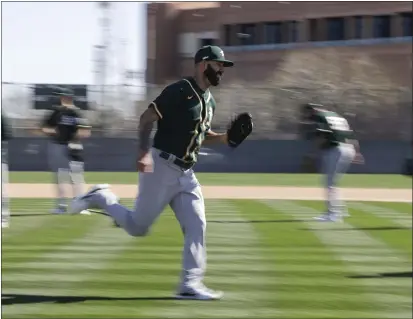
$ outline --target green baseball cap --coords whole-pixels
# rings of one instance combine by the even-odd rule
[[[210,46],[205,46],[198,50],[195,55],[195,64],[196,64],[202,61],[213,61],[222,62],[224,65],[224,67],[231,67],[235,64],[231,61],[225,59],[224,53],[223,51],[220,47],[216,46],[212,46],[208,45]]]
[[[61,96],[72,97],[74,96],[74,93],[72,89],[63,87],[55,87],[54,92],[54,94]]]

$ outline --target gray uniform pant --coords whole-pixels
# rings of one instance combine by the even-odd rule
[[[356,152],[354,146],[351,144],[346,144],[342,143],[335,147],[324,151],[322,158],[322,170],[325,175],[326,180],[327,202],[327,208],[329,213],[336,213],[338,214],[345,213],[346,207],[344,203],[339,197],[338,190],[336,186],[341,175],[347,172],[355,156]]]
[[[172,163],[176,157],[172,156],[167,161],[159,156],[160,150],[152,149],[154,168],[153,173],[139,173],[139,193],[136,199],[134,209],[130,210],[118,203],[116,195],[107,189],[99,192],[93,193],[88,198],[89,208],[100,208],[109,213],[119,226],[132,236],[145,236],[168,204],[172,208],[184,235],[183,262],[181,277],[181,287],[196,285],[202,281],[206,267],[206,245],[205,240],[206,224],[204,200],[199,183],[192,169],[185,171]]]
[[[80,196],[84,191],[84,163],[71,161],[68,155],[67,145],[65,145],[49,142],[48,149],[48,156],[50,168],[54,174],[55,179],[55,183],[57,187],[57,206],[65,206],[66,204],[65,184],[71,183],[72,184],[74,196]]]
[[[9,175],[8,162],[8,143],[6,142],[2,142],[2,157],[1,155],[2,161],[2,204],[1,211],[2,221],[8,221],[10,217],[9,199],[7,193],[7,189],[9,180],[8,179]]]

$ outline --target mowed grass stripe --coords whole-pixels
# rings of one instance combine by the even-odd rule
[[[39,199],[10,199],[10,209],[11,215],[9,228],[2,229],[2,239],[4,240],[12,236],[20,236],[24,232],[33,229],[41,227],[43,223],[50,221],[56,218],[56,216],[50,213],[51,204],[52,204],[51,200]]]
[[[249,267],[254,269],[250,271],[245,269],[239,270],[236,269],[247,268],[248,265],[242,264],[237,266],[233,265],[231,273],[230,265],[221,270],[217,262],[212,262],[209,271],[212,274],[207,276],[207,281],[216,284],[240,284],[253,285],[266,283],[269,285],[275,286],[267,278],[274,278],[286,273],[285,278],[292,282],[297,280],[297,276],[312,276],[333,275],[342,271],[342,267],[330,265],[323,265],[307,267],[294,265],[290,267],[286,265],[276,270],[260,270],[265,267],[250,265]],[[163,283],[167,283],[172,285],[178,281],[175,277],[180,270],[174,262],[171,266],[158,267],[150,268],[147,263],[144,267],[114,268],[116,267],[106,268],[107,272],[112,274],[110,277],[101,278],[101,281],[107,283],[117,283],[121,284],[132,283],[136,284],[143,283],[147,284],[154,283],[158,284]],[[5,275],[3,279],[3,283],[11,283],[15,285],[23,286],[27,283],[31,282],[35,284],[39,281],[39,277],[46,276],[44,271],[49,270],[47,278],[42,278],[42,282],[49,282],[53,283],[54,281],[79,282],[84,280],[77,275],[88,271],[92,272],[102,269],[101,264],[97,263],[90,266],[75,262],[74,267],[79,266],[79,270],[71,271],[69,275],[66,267],[62,269],[38,268],[32,268],[25,270],[23,276],[20,270],[23,272],[23,267],[16,267],[16,272]],[[369,274],[374,265],[363,265],[358,267],[361,274],[357,276],[375,276],[379,274]],[[387,266],[388,273],[397,273],[401,266],[396,267],[394,265]],[[134,271],[145,273],[145,276],[130,278],[130,272]],[[242,277],[238,278],[231,276],[235,271]],[[404,262],[402,265],[409,267],[408,263]],[[344,272],[347,276],[352,274]],[[22,280],[19,282],[20,275]],[[266,278],[257,278],[261,276]],[[409,269],[405,270],[406,274]],[[161,278],[164,276],[169,278]],[[265,290],[264,286],[261,290]]]
[[[182,247],[178,246],[169,246],[161,241],[157,241],[153,247],[145,246],[139,247],[139,251],[143,253],[147,256],[162,257],[164,253],[174,252],[178,253],[182,252]],[[298,254],[303,252],[301,247],[274,247],[267,246],[263,247],[255,247],[255,252],[263,254],[269,254],[275,251],[280,253],[289,252]],[[19,251],[19,256],[29,251],[40,251],[44,246],[34,245],[27,245],[23,247],[10,247],[6,246],[2,247],[2,251],[7,251],[13,254]],[[218,254],[226,256],[234,251],[233,246],[223,247],[215,247],[208,247],[208,251]],[[115,244],[105,246],[101,245],[94,245],[98,247],[90,247],[90,251],[101,251],[104,249],[107,253],[119,250],[122,246]],[[75,252],[82,252],[89,251],[89,247],[62,247],[60,251]],[[339,247],[336,250],[345,253],[351,252],[357,255],[364,256],[365,251],[355,251],[350,247],[345,246]],[[323,253],[324,247],[306,247],[305,252],[311,254],[315,259],[314,254]],[[244,254],[246,259],[251,252],[251,247],[246,246],[244,247],[237,247],[236,251]],[[393,252],[384,252],[379,248],[369,247],[369,251],[374,252],[378,254],[383,253],[384,256],[393,256]],[[136,248],[132,247],[124,247],[124,251],[135,251]],[[268,223],[265,220],[264,223],[272,224],[274,222],[270,220]],[[273,258],[277,257],[273,257],[269,256],[264,259]],[[170,259],[174,257],[166,257]],[[160,243],[164,244],[161,247]],[[296,258],[300,258],[298,255]]]
[[[373,202],[370,204],[378,205],[383,208],[389,208],[392,210],[394,210],[400,213],[406,214],[410,216],[412,216],[412,202],[406,203],[408,202],[382,202],[376,203],[378,202]]]
[[[353,202],[349,202],[350,210],[351,214],[350,218],[345,218],[346,222],[351,224],[356,229],[364,232],[374,239],[384,243],[396,253],[401,256],[405,257],[406,260],[411,260],[412,252],[412,229],[409,227],[403,226],[395,222],[394,218],[384,216],[388,215],[383,215],[379,216],[370,210],[362,210],[356,209],[360,203],[360,207],[364,207],[364,203]],[[314,209],[319,210],[322,208],[319,202],[309,201],[305,205]],[[349,229],[344,228],[340,230],[345,232]],[[403,214],[402,216],[409,218],[408,214]],[[380,210],[380,203],[375,205]],[[365,206],[370,208],[370,205]]]
[[[83,282],[82,287],[77,293],[86,296],[99,296],[118,299],[114,304],[122,304],[122,308],[112,310],[106,309],[106,303],[95,300],[89,301],[85,308],[78,307],[72,316],[81,317],[89,316],[92,311],[98,317],[124,318],[141,317],[142,308],[153,307],[158,307],[159,303],[171,303],[171,300],[150,300],[150,298],[171,297],[178,283],[180,267],[180,260],[182,248],[182,236],[180,227],[171,210],[166,209],[152,227],[148,236],[140,238],[134,238],[132,242],[122,247],[117,243],[113,242],[106,246],[111,248],[106,250],[96,243],[95,248],[100,247],[107,253],[116,253],[117,257],[106,264],[105,268],[95,270],[93,274],[87,281]],[[150,255],[153,251],[159,253],[158,259],[153,260]],[[122,200],[122,204],[131,207],[134,202]],[[173,256],[169,261],[162,260],[163,255]],[[122,228],[117,231],[124,236],[129,236]],[[162,265],[166,269],[154,269],[156,265]],[[136,298],[131,300],[125,300],[121,298]],[[103,304],[103,311],[99,310]]]
[[[389,207],[380,209],[379,205],[370,206],[363,203],[351,203],[352,211],[352,216],[349,220],[353,226],[364,231],[374,238],[385,243],[390,247],[397,251],[399,254],[404,255],[407,260],[411,261],[412,255],[412,221],[411,216],[393,211],[394,214],[389,213],[388,209],[392,209]],[[373,208],[377,206],[377,210]],[[384,209],[387,211],[384,213]]]
[[[138,269],[143,270],[151,267],[153,264],[152,260],[158,263],[151,269],[158,270],[166,270],[170,268],[170,262],[179,262],[181,257],[177,251],[170,251],[170,254],[164,251],[164,256],[161,254],[142,253],[146,254],[152,262],[142,261],[133,256],[126,256],[122,259],[126,262],[113,269],[121,270]],[[71,268],[70,265],[76,263],[73,259],[73,254],[69,254],[65,256],[63,255],[45,257],[40,261],[32,264],[32,269],[37,268],[41,269],[46,268],[55,268],[62,269]],[[240,261],[241,267],[255,267],[252,269],[248,269],[248,271],[266,271],[266,265],[260,266],[260,263],[267,261],[274,263],[279,257],[275,255],[264,257],[251,254],[246,256],[246,253]],[[320,253],[310,253],[306,252],[298,255],[285,255],[282,260],[292,263],[297,263],[293,269],[297,271],[301,271],[301,269],[305,269],[305,265],[298,264],[306,261],[310,262],[317,261],[324,256]],[[228,262],[229,266],[221,268],[225,270],[232,267],[231,262],[243,252],[232,251],[225,254],[211,252],[209,255],[214,257],[212,261],[216,259],[222,262]],[[351,261],[369,264],[379,262],[383,262],[382,256],[374,256],[354,255]],[[89,261],[87,267],[93,269],[95,263],[105,256],[109,258],[114,253],[104,253],[97,255],[83,254]],[[3,265],[7,267],[20,268],[20,262],[3,262]],[[389,256],[388,261],[392,263],[396,261],[400,261],[399,257]],[[17,261],[22,253],[9,253],[8,256],[15,257]],[[213,263],[210,267],[214,267]],[[138,265],[135,264],[139,261]]]
[[[48,305],[49,312],[41,316],[44,318],[57,318],[54,314],[58,314],[58,318],[80,318],[75,314],[79,313],[84,314],[82,318],[179,318],[248,318],[252,315],[256,318],[274,318],[273,308],[265,309],[251,309],[247,311],[240,309],[225,308],[221,309],[216,307],[223,302],[215,302],[211,306],[211,302],[199,301],[168,301],[166,305],[162,305],[160,301],[155,303],[152,308],[142,308],[145,304],[147,300],[136,298],[125,299],[120,298],[96,299],[86,297],[86,302],[82,298],[77,302],[72,304],[66,305],[66,311],[62,311],[63,304],[53,303],[54,299],[52,297]],[[20,315],[7,315],[7,318],[16,318],[28,317],[33,318],[37,314],[32,314],[29,309],[23,309]],[[192,317],[188,316],[182,316],[181,311],[178,306],[184,305],[191,309]],[[201,309],[209,303],[209,311],[207,312],[203,309]],[[142,310],[145,310],[145,316],[142,316]],[[136,306],[126,307],[132,303]],[[158,314],[163,313],[162,317]]]
[[[53,250],[41,255],[37,255],[37,260],[35,261],[19,264],[18,268],[8,268],[8,272],[3,275],[3,290],[6,294],[9,287],[16,293],[24,294],[27,288],[37,288],[41,291],[47,286],[59,289],[61,295],[66,295],[68,289],[73,289],[77,290],[82,289],[84,282],[93,275],[96,270],[104,268],[111,259],[116,259],[121,250],[109,256],[104,250],[101,250],[101,254],[96,250],[90,252],[94,257],[93,267],[90,266],[89,254],[73,252],[69,255],[73,258],[65,264],[72,265],[71,270],[66,266],[63,268],[55,268],[54,271],[47,266],[43,268],[39,268],[39,263],[43,260],[51,260],[58,259],[63,253],[67,258],[68,254],[65,250],[61,251],[58,247],[54,246]],[[126,235],[116,228],[111,227],[108,219],[99,216],[95,218],[94,229],[64,246],[66,248],[81,246],[88,247],[91,241],[97,240],[104,245],[106,243],[116,242],[120,247],[135,239]],[[3,314],[24,314],[28,308],[31,313],[41,316],[50,312],[48,311],[47,304],[41,303],[35,303],[23,305],[9,305],[3,310]],[[76,216],[68,216],[75,220],[84,217],[81,215]],[[40,291],[37,296],[42,296]],[[43,235],[47,236],[47,232]],[[20,271],[24,269],[23,273]]]
[[[23,212],[23,213],[35,216],[41,214],[51,214],[52,209],[56,208],[56,200],[51,198],[11,198],[11,216],[18,214],[14,212]],[[69,199],[68,201],[67,203],[69,203]]]
[[[3,278],[7,281],[12,277],[14,270],[19,269],[26,269],[25,273],[22,278],[31,271],[36,269],[45,270],[44,272],[40,272],[37,276],[43,275],[45,277],[38,279],[46,281],[54,275],[49,273],[50,265],[53,265],[53,261],[58,259],[62,256],[69,259],[68,261],[63,264],[54,263],[55,266],[64,266],[61,268],[55,267],[56,272],[60,269],[66,270],[71,268],[72,270],[93,269],[101,264],[102,259],[110,259],[117,255],[113,253],[110,256],[104,252],[102,254],[96,251],[93,251],[93,260],[94,264],[90,262],[89,255],[88,253],[67,253],[64,249],[60,252],[60,247],[56,245],[46,253],[36,255],[36,261],[32,261],[24,263],[11,263],[6,260],[5,259],[4,266],[11,265],[10,268],[5,267],[10,274],[7,278]],[[119,244],[131,239],[129,236],[119,236],[119,229],[109,228],[108,226],[108,222],[102,218],[94,218],[94,223],[93,228],[82,236],[73,239],[64,245],[64,247],[70,249],[71,247],[82,246],[87,248],[90,241],[93,240],[98,240],[102,244],[116,240]],[[76,272],[70,272],[68,275],[66,271],[67,276],[72,276],[78,280],[82,280],[82,278],[78,279]],[[68,218],[80,218],[80,216],[71,216]],[[20,276],[22,274],[18,273],[14,275]],[[47,231],[43,235],[48,236]],[[48,263],[51,259],[52,263]]]
[[[123,298],[127,296],[139,296],[143,298],[171,296],[178,284],[181,265],[181,254],[183,239],[180,228],[171,211],[167,209],[153,228],[151,236],[139,239],[137,245],[126,250],[104,269],[95,271],[93,277],[83,283],[82,287],[74,295],[93,296],[97,293],[101,296],[106,296],[110,298]],[[234,313],[239,314],[253,313],[260,314],[255,308],[249,312],[241,309],[253,308],[254,302],[247,307],[246,301],[254,300],[255,290],[250,291],[249,286],[254,283],[246,277],[242,280],[233,280],[238,278],[237,271],[243,276],[247,268],[251,268],[251,264],[238,265],[232,266],[231,272],[227,272],[223,275],[219,265],[226,265],[230,268],[230,260],[226,259],[222,262],[219,258],[222,254],[222,250],[217,250],[216,259],[212,252],[208,257],[208,271],[206,281],[213,288],[223,288],[226,293],[226,300],[215,304],[213,309],[207,304],[200,302],[185,302],[169,300],[135,300],[125,301],[122,310],[118,309],[112,315],[118,317],[157,317],[165,315],[164,308],[174,309],[175,316],[191,318],[198,317],[201,312],[207,317],[233,317]],[[244,255],[242,239],[250,245],[257,244],[252,235],[248,233],[251,229],[234,225],[229,229],[228,236],[233,235],[233,245],[227,249],[232,252],[232,262],[242,259]],[[214,245],[221,245],[222,234],[225,234],[226,228],[224,224],[210,224],[208,228],[208,249],[213,251]],[[86,308],[78,307],[72,315],[81,316],[90,315],[90,311],[102,316],[108,313],[90,310],[100,308],[100,302],[91,300]],[[218,202],[212,204],[208,203],[208,213],[216,218],[223,209],[231,210],[231,208]],[[275,309],[271,308],[267,312],[273,317]],[[129,264],[129,269],[117,270]],[[249,254],[254,253],[254,249],[250,249]],[[167,256],[166,260],[162,260],[162,256]],[[151,253],[156,258],[152,260]],[[42,316],[45,311],[39,311]],[[260,287],[254,288],[260,291]],[[273,298],[269,303],[273,304]],[[220,211],[215,213],[216,208]],[[238,245],[241,249],[237,250]],[[245,220],[237,218],[241,221]]]
[[[59,254],[49,255],[41,253],[45,244],[34,243],[10,247],[4,244],[3,248],[13,259],[6,261],[7,265],[16,269],[13,276],[24,271],[18,260],[24,261],[24,255],[28,252],[43,254],[44,259],[32,261],[27,277],[47,272],[51,275],[41,286],[36,281],[19,284],[15,281],[13,286],[2,293],[17,294],[15,302],[41,297],[37,304],[22,304],[14,313],[11,309],[5,314],[7,318],[37,317],[62,318],[86,317],[137,318],[181,317],[194,318],[235,318],[313,318],[317,317],[340,318],[369,318],[390,316],[364,297],[366,289],[376,294],[374,300],[392,303],[396,299],[399,304],[407,304],[410,300],[400,293],[400,288],[411,289],[411,279],[387,281],[365,279],[366,284],[361,287],[359,279],[346,278],[353,273],[346,270],[345,262],[335,259],[333,254],[302,222],[265,204],[252,201],[207,201],[208,239],[208,260],[207,283],[211,288],[223,289],[229,298],[214,304],[190,301],[158,300],[171,295],[179,282],[183,238],[178,223],[170,210],[166,210],[153,228],[150,237],[136,238],[126,244],[116,239],[112,241],[102,241],[98,238],[88,238],[77,246],[59,246]],[[352,256],[352,261],[369,273],[380,256],[385,256],[388,268],[393,267],[395,255],[392,249],[385,251],[380,247],[373,247],[367,243],[357,245],[357,252],[352,245],[338,245],[334,251]],[[57,280],[71,272],[75,272],[76,267],[90,273],[86,280],[81,282],[75,277],[65,277],[74,280],[64,284],[64,289],[54,285]],[[412,314],[402,308],[391,311],[391,317],[410,318]],[[97,215],[104,224],[103,229],[113,230],[127,236],[121,229],[111,229],[109,220]],[[245,224],[252,231],[254,240],[245,240]],[[101,258],[109,258],[104,267],[99,267]],[[6,304],[3,309],[12,307]],[[251,302],[252,292],[255,299]],[[71,262],[73,269],[68,269]],[[92,216],[77,216],[88,218]]]
[[[274,273],[272,278],[265,277],[270,268],[266,267],[265,263],[243,263],[244,251],[237,248],[252,247],[248,254],[260,257],[252,248],[259,245],[256,235],[253,229],[239,213],[227,200],[207,200],[207,220],[222,220],[222,214],[230,214],[232,219],[243,223],[235,225],[227,225],[220,223],[207,223],[207,238],[208,260],[205,282],[207,286],[213,289],[223,290],[225,294],[224,300],[211,306],[207,303],[196,303],[196,305],[189,303],[174,302],[173,306],[166,314],[162,303],[158,303],[157,307],[145,307],[140,314],[144,317],[158,317],[168,315],[168,317],[191,318],[201,317],[206,318],[225,318],[237,316],[243,317],[247,314],[265,315],[273,317],[279,313],[276,307],[275,287],[266,291],[267,298],[261,298],[262,287],[270,282],[274,283]],[[222,254],[216,254],[212,248],[230,246],[229,257],[221,261]],[[180,259],[176,265],[180,268]],[[254,269],[258,271],[248,271]]]
[[[338,319],[347,318],[359,318],[368,319],[381,317],[382,313],[377,310],[367,314],[362,311],[348,310],[344,318],[341,312],[333,311],[309,311],[293,308],[285,315],[279,316],[275,316],[273,312],[273,308],[265,308],[255,309],[246,310],[242,309],[216,309],[213,313],[209,314],[209,318],[266,318],[270,319],[279,318],[289,318],[293,319],[302,318],[334,318]],[[113,313],[113,316],[107,316],[104,318],[139,318],[141,314],[141,309],[140,305],[144,302],[140,299],[135,299],[125,300],[116,298],[112,299],[96,301],[94,299],[88,300],[86,297],[86,301],[80,301],[75,303],[76,309],[79,309],[81,313],[84,313],[86,318],[102,318],[102,313]],[[153,315],[148,311],[145,318],[160,318],[157,314],[161,311],[164,315],[162,318],[182,318],[180,311],[174,307],[170,306],[160,306],[153,310]],[[181,304],[190,303],[193,305],[194,318],[205,318],[205,310],[196,307],[199,305],[205,304],[205,302],[182,301]],[[53,297],[49,304],[50,313],[46,314],[43,318],[54,318],[53,313],[59,312],[62,305],[54,302]],[[124,311],[124,305],[133,301],[137,305],[129,309],[128,313],[122,317],[115,315]],[[411,318],[411,315],[404,313],[400,313],[395,310],[396,318]],[[69,311],[59,314],[59,318],[75,318]],[[22,312],[25,317],[32,318],[32,314],[28,311]],[[7,318],[22,318],[22,315],[8,315]],[[215,303],[209,307],[213,308],[218,303]]]
[[[371,214],[375,215],[378,217],[390,220],[391,222],[400,226],[408,228],[412,228],[412,216],[404,213],[399,212],[389,207],[383,207],[376,205],[358,202],[352,202],[347,205],[351,208]]]
[[[62,246],[67,247],[73,241],[86,235],[95,225],[96,220],[91,216],[80,215],[78,216],[68,216],[60,215],[58,216],[50,216],[42,223],[35,228],[27,228],[23,226],[25,230],[19,231],[18,225],[12,225],[11,228],[16,229],[14,234],[2,240],[2,261],[6,263],[26,263],[37,260],[40,255],[44,255],[52,252]],[[26,223],[31,224],[32,217],[20,217],[26,220]],[[5,266],[1,268],[4,274],[12,270]],[[37,248],[32,250],[29,245]]]
[[[245,217],[240,213],[240,209],[230,201],[226,200],[212,200],[208,202],[207,212],[208,218],[217,222],[208,224],[208,236],[207,245],[215,247],[231,245],[233,251],[227,254],[227,258],[221,258],[222,254],[216,254],[213,250],[208,253],[208,272],[207,283],[215,277],[217,281],[221,280],[223,285],[223,289],[225,289],[225,282],[236,284],[237,282],[251,285],[258,282],[262,283],[253,290],[247,289],[246,308],[250,305],[259,305],[261,300],[260,295],[261,290],[267,285],[277,286],[277,273],[273,271],[277,261],[274,259],[268,262],[265,257],[255,250],[254,248],[261,245],[258,235],[255,230]],[[274,310],[274,314],[280,314],[277,308],[277,302],[276,289],[267,290],[267,297],[272,303]],[[247,256],[253,257],[254,262],[249,262],[244,251],[237,248],[239,247],[251,247]],[[236,291],[228,291],[228,300],[240,293],[239,289]],[[230,215],[230,220],[236,223],[219,223],[229,219],[225,214]],[[256,262],[257,258],[261,260]]]
[[[230,273],[234,269],[245,275],[249,273],[250,275],[263,273],[273,275],[288,270],[295,275],[302,273],[311,273],[315,274],[324,272],[333,273],[341,269],[341,265],[315,265],[325,255],[319,254],[317,258],[305,258],[309,254],[302,254],[301,258],[288,257],[282,259],[287,263],[276,269],[268,269],[266,263],[274,264],[277,260],[276,257],[261,259],[240,259],[237,265],[230,263],[238,256],[234,253],[223,259],[218,255],[210,254],[208,269],[212,271],[218,271],[225,274]],[[160,273],[164,272],[173,273],[180,264],[180,258],[151,259],[149,254],[146,260],[127,258],[123,264],[107,267],[105,268],[116,273],[113,280],[127,280],[119,278],[128,274],[130,270],[144,271],[151,270],[155,273]],[[69,265],[77,266],[81,269],[92,270],[100,269],[100,258],[111,258],[105,254],[101,257],[97,255],[94,259],[84,258],[89,260],[88,264],[82,264],[83,257],[78,259],[81,261],[71,259],[71,260],[57,262],[52,260],[48,261],[44,260],[30,262],[31,268],[26,271],[26,274],[37,274],[47,269],[54,270],[55,274],[63,273],[67,270],[73,268]],[[349,255],[348,261],[359,265],[360,269],[367,270],[379,263],[389,269],[397,270],[399,266],[410,266],[410,260],[395,258],[389,259],[383,262],[380,258],[368,259],[363,256],[359,259],[357,255]],[[15,270],[24,270],[25,263],[12,263],[5,261],[2,266]],[[314,264],[310,270],[305,263]],[[394,267],[395,263],[399,265]]]
[[[380,273],[405,272],[408,262],[403,257],[399,255],[383,243],[369,236],[365,233],[356,229],[347,223],[329,223],[317,222],[308,220],[306,223],[308,230],[316,234],[325,245],[329,247],[336,257],[345,263],[351,276],[371,275]],[[379,293],[368,285],[363,285],[363,281],[378,281],[384,283],[392,281],[395,283],[404,279],[400,279],[388,278],[384,279],[371,278],[367,279],[357,278],[351,278],[351,280],[357,281],[363,286],[367,293],[364,295],[369,299],[375,302],[377,308],[383,311],[383,317],[394,316],[394,310],[401,312],[411,312],[411,304],[406,303],[406,300],[411,299],[411,287],[401,287],[399,291],[395,293],[393,298],[387,298],[389,295]],[[354,247],[354,250],[363,249],[369,246],[381,249],[388,256],[389,251],[393,251],[393,255],[399,258],[399,262],[394,262],[394,265],[390,266],[391,260],[386,257],[381,259],[387,263],[377,262],[375,266],[369,266],[370,270],[367,274],[365,268],[362,263],[357,263],[353,262],[355,256],[350,253],[349,255],[336,252],[335,247],[345,245]],[[300,219],[306,216],[310,213],[316,216],[321,213],[319,210],[288,201],[267,201],[268,204],[283,210],[293,217]],[[370,253],[366,249],[366,255]],[[347,232],[342,230],[347,228]],[[307,205],[306,201],[303,205]]]
[[[265,255],[270,261],[273,256],[277,256],[277,262],[274,268],[277,272],[277,298],[279,302],[278,307],[286,317],[291,317],[291,313],[329,313],[329,317],[334,317],[338,313],[344,317],[348,317],[347,313],[348,309],[357,310],[373,309],[373,304],[368,302],[363,296],[363,290],[355,284],[349,283],[346,287],[346,297],[342,298],[337,297],[342,292],[337,286],[333,287],[329,282],[339,283],[342,279],[339,274],[345,269],[344,263],[334,258],[333,253],[311,232],[302,232],[303,223],[292,218],[282,210],[262,202],[245,200],[241,201],[234,201],[259,234],[262,246],[272,250],[267,250]],[[311,255],[316,252],[317,258]],[[302,285],[301,286],[301,282],[311,283]],[[265,296],[265,291],[260,292]]]
[[[33,229],[42,228],[45,223],[52,221],[56,222],[56,216],[51,215],[37,216],[23,216],[27,215],[22,212],[14,212],[12,218],[11,218],[9,227],[2,229],[2,240],[5,241],[9,238],[15,236],[22,236],[25,232],[33,230]]]

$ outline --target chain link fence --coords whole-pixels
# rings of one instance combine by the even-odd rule
[[[217,109],[212,128],[217,131],[225,130],[231,117],[236,113],[243,112],[251,112],[254,119],[254,132],[252,138],[261,139],[293,139],[298,138],[299,130],[299,108],[301,104],[310,102],[323,104],[327,107],[338,112],[347,118],[361,140],[410,140],[412,135],[412,89],[381,88],[365,89],[357,87],[348,87],[344,88],[323,86],[307,88],[303,87],[274,87],[268,84],[241,84],[237,85],[225,85],[221,88],[212,88],[213,94],[217,102]],[[94,134],[110,137],[126,137],[135,138],[138,125],[139,116],[162,90],[162,86],[147,86],[142,89],[147,92],[143,97],[131,94],[124,96],[120,96],[109,90],[105,95],[105,109],[100,108],[97,97],[100,93],[91,89],[90,111],[84,111],[83,115],[88,118],[94,128]],[[15,135],[20,136],[30,136],[34,128],[38,127],[46,111],[32,109],[33,93],[30,85],[22,84],[8,84],[2,83],[2,107],[11,121]]]

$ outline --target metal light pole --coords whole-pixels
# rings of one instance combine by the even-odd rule
[[[110,18],[111,2],[97,2],[98,9],[101,11],[101,15],[99,19],[99,25],[101,29],[101,45],[97,46],[99,51],[98,58],[98,66],[99,72],[98,72],[100,91],[100,106],[102,111],[105,111],[106,107],[106,86],[108,62],[108,55],[110,48],[111,16]],[[106,119],[103,119],[103,125],[107,126],[106,125]]]

